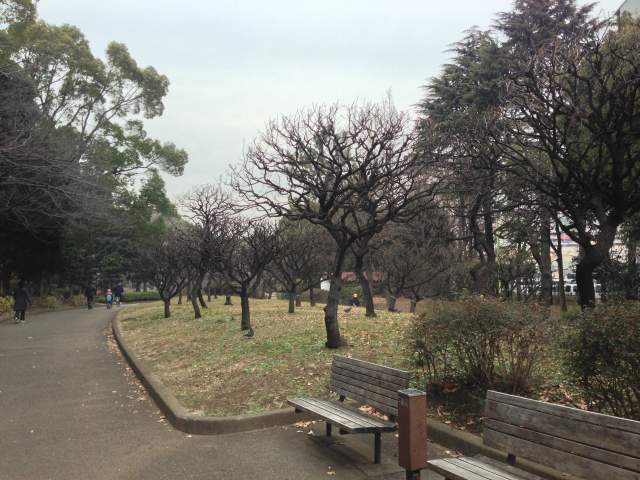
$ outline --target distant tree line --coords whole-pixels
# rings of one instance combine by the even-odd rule
[[[12,279],[28,279],[37,293],[48,294],[54,282],[64,289],[77,288],[97,280],[107,285],[135,272],[135,254],[139,246],[165,229],[163,218],[177,213],[166,195],[160,171],[180,176],[187,161],[187,153],[174,145],[149,138],[144,129],[143,119],[161,116],[164,107],[162,102],[168,91],[169,80],[151,67],[139,67],[124,45],[113,42],[108,46],[105,62],[94,55],[81,31],[70,25],[55,26],[38,19],[35,4],[29,0],[10,0],[0,5],[0,291],[8,295]]]

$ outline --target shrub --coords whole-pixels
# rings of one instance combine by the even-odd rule
[[[548,332],[548,312],[538,304],[507,302],[492,298],[469,296],[457,301],[434,301],[430,310],[415,317],[408,331],[408,338],[414,365],[423,371],[429,384],[436,385],[445,381],[459,381],[481,388],[497,388],[514,393],[520,393],[526,390],[532,380],[536,366],[541,359]]]
[[[77,295],[70,295],[66,298],[64,299],[64,303],[73,306],[81,306],[86,305],[86,297],[84,297],[84,295],[75,294]]]
[[[14,300],[10,297],[4,297],[0,296],[0,315],[6,314],[12,312],[13,310]]]
[[[49,295],[45,297],[40,297],[37,302],[40,305],[48,309],[54,309],[58,306],[60,305],[60,301],[55,296]]]
[[[573,316],[563,343],[565,366],[570,377],[579,388],[590,409],[624,417],[640,420],[640,302],[627,302],[616,304],[602,304]]]
[[[138,292],[133,291],[129,292],[125,291],[122,300],[126,302],[152,301],[161,300],[160,294],[156,291]]]

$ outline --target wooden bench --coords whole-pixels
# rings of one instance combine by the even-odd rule
[[[381,433],[396,430],[397,426],[395,421],[398,411],[398,390],[407,389],[409,382],[409,372],[356,359],[336,355],[333,360],[330,377],[330,388],[340,396],[340,402],[308,398],[289,399],[288,403],[294,407],[296,411],[314,414],[326,422],[326,435],[331,437],[332,425],[337,425],[341,434],[374,433],[374,462],[380,464]],[[378,411],[388,415],[389,421],[365,414],[342,403],[347,398],[351,399],[374,408]]]
[[[489,391],[487,395],[483,431],[483,444],[509,453],[506,459],[509,465],[497,466],[497,462],[487,459],[466,457],[428,461],[428,467],[450,480],[517,480],[535,478],[531,475],[514,468],[518,456],[580,478],[598,480],[640,480],[640,422],[591,412],[516,396]]]

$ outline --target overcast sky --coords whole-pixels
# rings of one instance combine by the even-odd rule
[[[194,185],[214,181],[226,173],[229,164],[239,161],[245,144],[254,138],[268,119],[317,103],[350,103],[356,100],[380,100],[390,90],[399,109],[411,109],[422,96],[421,86],[437,73],[448,57],[447,48],[462,37],[464,30],[475,25],[488,29],[498,12],[510,9],[511,0],[296,0],[39,0],[39,16],[51,24],[75,24],[85,33],[95,54],[102,55],[108,43],[113,40],[125,43],[140,65],[151,65],[169,77],[171,84],[164,115],[147,123],[149,134],[163,141],[172,141],[189,152],[190,158],[185,174],[179,178],[166,177],[169,194],[174,198]],[[614,12],[622,0],[602,0],[595,9],[599,13]]]

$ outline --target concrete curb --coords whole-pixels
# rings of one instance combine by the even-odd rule
[[[112,330],[119,347],[129,364],[143,384],[159,408],[175,429],[191,434],[214,435],[240,432],[260,429],[275,426],[287,425],[311,418],[303,414],[296,414],[293,408],[288,408],[251,415],[246,415],[223,417],[201,416],[190,413],[176,398],[170,389],[166,387],[144,362],[139,359],[127,345],[123,338],[119,319],[114,318],[112,322]]]
[[[429,417],[427,421],[427,435],[429,440],[448,448],[469,455],[483,455],[504,462],[508,453],[488,447],[484,445],[481,437],[464,431],[458,430],[434,419]],[[517,467],[530,473],[553,480],[569,480],[575,478],[561,472],[527,460],[518,458],[517,463]]]

